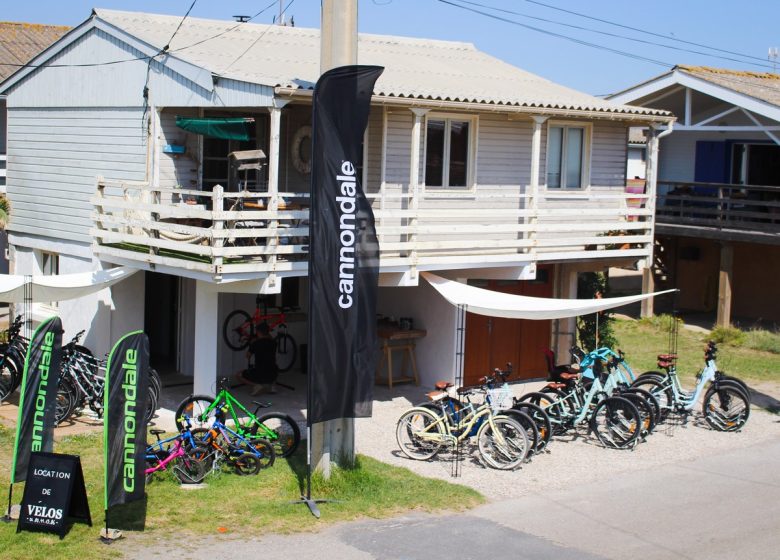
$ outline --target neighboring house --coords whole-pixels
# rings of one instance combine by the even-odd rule
[[[20,66],[27,62],[59,38],[70,28],[65,26],[58,26],[13,22],[0,22],[0,82],[18,70]],[[6,96],[0,93],[0,193],[5,193],[6,177],[6,139],[7,133],[6,110]],[[6,257],[7,247],[7,237],[4,231],[0,231],[0,273],[8,273],[8,261]]]
[[[147,271],[113,287],[110,294],[59,304],[67,330],[89,329],[86,341],[99,355],[127,329],[144,327],[150,335],[155,364],[169,359],[171,368],[194,377],[195,392],[210,392],[216,377],[245,367],[243,353],[231,352],[221,339],[222,321],[232,309],[253,309],[255,293],[269,294],[278,303],[299,303],[304,319],[307,306],[306,260],[312,88],[319,75],[319,30],[187,18],[165,53],[161,53],[181,21],[180,17],[98,10],[34,61],[41,68],[21,70],[0,86],[9,104],[9,191],[14,207],[11,240],[17,271],[29,273],[55,258],[60,274],[126,264]],[[397,318],[409,317],[428,334],[416,346],[422,384],[455,377],[461,333],[457,311],[418,276],[422,270],[497,290],[548,297],[575,297],[577,273],[652,260],[653,207],[628,207],[626,191],[626,143],[629,125],[659,128],[674,119],[667,112],[618,105],[565,88],[506,64],[463,43],[360,34],[358,61],[386,67],[375,88],[364,146],[363,183],[374,208],[381,251],[379,313]],[[511,360],[522,377],[544,376],[543,347],[570,348],[574,334],[574,320],[530,322],[467,316],[464,371],[468,382]],[[268,165],[246,175],[247,192],[241,192],[245,173],[235,170],[229,152],[262,148]],[[238,117],[218,137],[196,134],[209,117]],[[305,319],[290,324],[297,341],[305,343]],[[655,185],[648,181],[649,201]]]
[[[677,304],[681,310],[717,312],[717,325],[728,325],[736,317],[749,323],[760,320],[777,323],[780,319],[780,300],[771,278],[780,274],[780,75],[702,67],[678,66],[669,72],[611,96],[611,101],[670,111],[679,117],[671,134],[660,140],[656,234],[663,249],[658,262],[668,283],[681,289]]]

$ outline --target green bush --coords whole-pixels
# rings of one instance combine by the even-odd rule
[[[780,333],[759,329],[756,329],[745,332],[745,346],[752,349],[780,354]]]
[[[603,311],[598,313],[579,316],[577,320],[577,336],[579,345],[587,351],[600,347],[618,348],[618,342],[614,334],[613,327],[614,319],[611,312]],[[588,272],[578,275],[578,298],[587,299],[598,297],[606,297],[610,295],[607,276],[603,273]],[[595,334],[598,329],[598,336]]]
[[[717,343],[727,344],[733,346],[743,346],[746,340],[746,335],[744,331],[734,327],[715,327],[711,332],[709,338]]]

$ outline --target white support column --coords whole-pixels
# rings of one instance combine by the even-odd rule
[[[646,169],[645,175],[646,179],[646,207],[650,212],[650,219],[651,223],[649,228],[650,238],[654,240],[655,220],[655,211],[657,196],[657,180],[659,137],[656,124],[648,130]],[[653,275],[654,249],[651,241],[647,258],[642,269],[643,278],[642,283],[643,292],[652,291],[654,284]],[[641,317],[650,317],[654,314],[653,305],[653,297],[641,301]]]
[[[692,121],[692,92],[691,88],[686,87],[685,92],[685,103],[684,122],[685,126],[690,126]]]
[[[411,274],[413,282],[417,275],[416,265],[417,261],[417,252],[416,247],[417,239],[416,228],[418,223],[417,212],[419,208],[420,187],[420,151],[422,143],[422,122],[424,117],[429,111],[428,109],[416,108],[410,109],[414,114],[414,122],[412,131],[411,146],[409,189],[410,193],[409,206],[413,213],[408,223],[412,232],[408,235],[407,240],[411,247],[409,254],[412,269]]]
[[[537,213],[538,205],[538,198],[540,182],[542,125],[548,120],[548,117],[536,115],[532,117],[533,121],[532,146],[531,163],[531,173],[529,189],[529,207],[532,211],[532,215],[529,219],[529,224],[536,225],[538,221]],[[538,236],[535,226],[529,232],[529,238],[534,239]],[[535,252],[535,247],[529,247],[528,252]]]
[[[558,363],[568,363],[570,360],[569,349],[576,344],[576,318],[570,317],[566,318],[558,319],[557,332],[555,343],[555,350]],[[578,273],[575,267],[564,264],[558,265],[559,287],[559,292],[556,297],[563,299],[573,299],[577,297],[577,285]]]
[[[268,194],[267,207],[275,218],[279,205],[279,184],[280,148],[281,109],[289,102],[285,100],[275,99],[274,106],[269,108],[270,117],[268,168]],[[278,236],[267,237],[267,246],[271,252],[268,257],[268,261],[271,268],[268,279],[267,290],[275,291],[278,280],[274,272],[277,256],[275,251],[278,246]],[[279,224],[278,219],[271,219],[268,224],[268,228],[273,231],[277,231]]]
[[[214,395],[215,385],[217,377],[217,345],[220,338],[218,324],[218,293],[214,286],[206,282],[198,280],[195,284],[195,301],[194,366],[193,393],[198,394]]]

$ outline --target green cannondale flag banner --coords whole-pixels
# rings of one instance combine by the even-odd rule
[[[105,509],[144,498],[146,431],[147,427],[146,416],[148,396],[149,342],[143,331],[135,331],[127,334],[115,344],[109,356],[106,371],[104,415],[105,482]]]
[[[36,451],[52,452],[53,448],[53,431],[55,424],[56,397],[61,357],[62,325],[59,317],[51,317],[38,326],[30,341],[25,359],[19,404],[19,411],[11,477],[11,483],[25,481],[31,452]]]
[[[379,270],[379,247],[376,236],[374,216],[361,184],[362,142],[367,123],[373,86],[384,68],[375,66],[345,66],[330,70],[321,76],[314,90],[309,265],[309,361],[308,422],[312,424],[338,418],[371,417],[375,366],[378,346],[376,332],[376,304]]]

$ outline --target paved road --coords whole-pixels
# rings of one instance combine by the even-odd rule
[[[340,524],[316,534],[264,537],[252,543],[214,538],[196,545],[192,558],[222,558],[228,549],[232,557],[253,557],[261,550],[263,558],[305,558],[349,560],[460,560],[492,558],[535,559],[687,559],[780,558],[780,436],[764,444],[690,461],[680,462],[633,474],[627,473],[578,487],[547,491],[543,487],[533,496],[495,502],[459,515],[412,515],[391,519]],[[167,558],[171,551],[158,550],[161,558]],[[571,466],[575,469],[589,468],[584,464]]]

